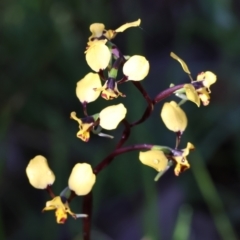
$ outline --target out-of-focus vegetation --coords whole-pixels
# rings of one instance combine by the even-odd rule
[[[150,75],[141,83],[152,97],[172,83],[178,84],[186,82],[188,78],[176,61],[170,58],[169,54],[172,50],[187,63],[194,77],[200,72],[208,70],[215,72],[219,79],[212,89],[210,106],[198,108],[191,102],[183,105],[190,121],[181,143],[183,149],[189,140],[196,146],[196,151],[188,157],[192,167],[178,177],[174,176],[172,169],[155,184],[155,171],[140,164],[137,152],[121,155],[108,167],[99,174],[93,190],[94,202],[92,229],[92,239],[137,240],[141,239],[212,240],[218,239],[231,240],[240,238],[240,123],[240,4],[238,0],[194,0],[122,1],[72,0],[67,1],[41,0],[2,0],[0,4],[0,184],[0,239],[18,240],[20,239],[49,240],[81,239],[82,224],[80,220],[68,219],[65,225],[56,225],[54,212],[40,213],[49,197],[46,192],[34,189],[29,184],[24,170],[29,160],[39,153],[46,156],[57,178],[52,188],[57,194],[65,187],[71,170],[75,163],[86,161],[94,166],[113,149],[122,131],[122,126],[114,132],[115,140],[103,139],[97,136],[92,136],[89,143],[85,143],[76,138],[77,124],[69,118],[70,111],[76,111],[80,117],[83,110],[75,95],[76,82],[91,70],[85,62],[84,50],[89,33],[89,25],[94,22],[103,22],[107,29],[114,29],[127,22],[142,18],[142,29],[132,28],[117,36],[115,42],[125,55],[142,54],[150,61]],[[162,103],[156,105],[154,113],[145,123],[134,128],[127,144],[140,143],[151,143],[174,146],[176,137],[164,127],[159,115]],[[127,118],[131,121],[138,119],[147,105],[144,100],[131,83],[120,85],[119,89],[128,95],[124,100],[119,98],[110,103],[102,99],[89,105],[89,113],[96,113],[109,104],[123,102],[128,108]],[[81,197],[71,202],[71,210],[81,213]]]

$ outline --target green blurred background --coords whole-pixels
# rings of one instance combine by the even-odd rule
[[[209,106],[198,108],[191,102],[183,105],[190,121],[181,143],[183,149],[190,140],[196,147],[196,151],[190,155],[191,169],[175,178],[172,168],[156,184],[153,180],[157,172],[140,164],[138,158],[138,152],[128,153],[120,156],[108,167],[99,174],[93,190],[94,200],[92,231],[92,240],[214,240],[220,239],[229,240],[240,239],[240,186],[239,182],[240,166],[240,129],[239,125],[240,113],[240,2],[236,0],[157,0],[153,1],[101,0],[71,0],[67,1],[45,0],[1,0],[0,5],[0,180],[0,239],[19,240],[53,240],[81,240],[82,222],[69,217],[65,225],[57,225],[53,212],[40,213],[46,201],[50,199],[48,193],[31,188],[24,171],[30,159],[39,154],[46,156],[57,178],[53,187],[56,194],[65,187],[71,170],[76,162],[88,162],[95,166],[112,150],[120,137],[123,127],[109,133],[115,136],[114,140],[105,139],[92,135],[89,143],[85,143],[76,138],[77,123],[69,118],[70,112],[75,111],[82,117],[82,108],[75,95],[76,82],[91,70],[85,62],[84,50],[89,33],[89,24],[96,22],[103,22],[107,29],[115,29],[124,23],[142,18],[141,28],[132,28],[117,36],[115,42],[125,55],[141,54],[149,58],[151,71],[142,84],[152,97],[162,90],[168,88],[171,83],[178,84],[190,81],[177,62],[169,57],[171,50],[186,61],[194,77],[201,71],[211,70],[218,75],[218,83],[212,86],[211,102]],[[162,103],[158,103],[151,117],[144,123],[134,128],[127,144],[145,143],[174,146],[176,137],[164,127],[159,115]],[[119,98],[111,102],[101,99],[89,105],[88,112],[94,114],[109,104],[123,102],[128,108],[127,119],[131,122],[139,118],[146,107],[145,101],[131,83],[120,85],[118,89],[128,96],[124,99]],[[82,198],[73,199],[71,210],[81,214]]]

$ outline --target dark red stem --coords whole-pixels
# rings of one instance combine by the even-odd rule
[[[131,130],[130,124],[129,124],[127,120],[123,119],[125,120],[122,120],[122,122],[125,126],[125,128],[122,134],[122,136],[116,147],[116,149],[120,148],[127,140],[130,134]]]
[[[122,136],[116,147],[114,151],[106,157],[95,167],[93,171],[96,175],[103,169],[111,163],[115,157],[122,154],[130,151],[141,150],[149,150],[154,146],[149,144],[142,144],[124,147],[122,149],[121,147],[127,140],[130,134],[131,128],[145,121],[151,114],[154,108],[154,105],[159,102],[166,98],[176,91],[184,86],[184,84],[178,85],[165,90],[160,93],[152,100],[144,89],[139,82],[133,82],[134,86],[139,90],[147,102],[148,106],[140,119],[130,124],[125,120],[121,121],[125,126]],[[84,213],[88,214],[88,217],[83,220],[84,240],[90,240],[90,231],[92,204],[92,193],[91,193],[83,197],[83,209]]]
[[[150,115],[153,109],[153,106],[160,101],[169,96],[174,92],[184,86],[184,84],[178,85],[165,90],[157,95],[152,101],[146,92],[142,87],[141,84],[137,82],[133,82],[134,84],[142,94],[147,101],[148,105],[142,117],[137,121],[129,125],[126,120],[122,122],[125,124],[125,129],[123,133],[122,137],[116,148],[116,150],[109,155],[104,159],[95,167],[94,172],[96,174],[97,174],[105,167],[111,163],[111,162],[116,156],[126,152],[131,151],[142,149],[150,149],[154,145],[145,144],[129,146],[124,148],[120,148],[124,143],[127,139],[130,133],[130,128],[142,122],[147,119]]]
[[[165,90],[160,93],[152,100],[150,98],[147,94],[144,89],[140,89],[143,87],[141,85],[137,85],[138,82],[134,82],[134,84],[139,90],[147,101],[148,103],[148,105],[143,114],[141,118],[135,122],[131,123],[130,126],[131,127],[132,127],[139,124],[143,122],[150,116],[152,111],[153,111],[154,107],[155,104],[161,101],[166,98],[172,94],[177,90],[183,87],[184,85],[185,84],[178,85]]]
[[[178,149],[178,147],[180,143],[180,142],[183,132],[179,131],[177,132],[176,133],[176,144],[175,149]]]
[[[55,194],[54,194],[50,185],[48,185],[46,189],[49,194],[51,197],[52,198],[56,197],[55,196]]]
[[[93,199],[92,192],[90,192],[90,193],[84,196],[83,199],[83,213],[87,213],[85,214],[89,215],[85,218],[83,218],[83,239],[86,240],[90,240],[90,230],[91,224],[92,208],[92,203]]]
[[[153,111],[154,107],[154,104],[153,104],[151,99],[145,90],[139,82],[136,82],[132,81],[132,82],[134,85],[141,93],[147,102],[148,105],[144,113],[140,119],[130,124],[130,127],[132,127],[139,124],[143,122],[150,116],[152,111]]]
[[[82,103],[84,115],[87,116],[88,116],[87,109],[87,102],[84,102]]]
[[[179,84],[181,85],[177,85],[169,88],[161,92],[156,96],[152,102],[154,105],[159,102],[166,98],[172,94],[177,90],[184,87],[185,84]]]
[[[104,75],[104,71],[100,69],[98,73],[99,76],[102,81],[106,81],[106,79]]]
[[[113,159],[117,156],[127,152],[138,150],[149,150],[154,146],[151,144],[137,144],[139,145],[134,145],[121,148],[116,149],[115,151],[110,154],[104,159],[95,167],[93,171],[96,175],[104,168],[111,163]]]

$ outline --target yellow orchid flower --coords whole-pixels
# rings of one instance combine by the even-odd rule
[[[85,50],[87,64],[88,64],[90,68],[96,72],[106,69],[110,61],[111,57],[111,53],[109,49],[105,44],[106,44],[107,40],[105,39],[106,40],[93,41],[89,46],[86,51]]]
[[[77,163],[72,170],[72,171],[69,178],[68,183],[69,188],[75,192],[77,196],[87,195],[92,189],[93,185],[94,185],[96,180],[96,176],[93,172],[91,165],[90,165],[86,163]]]
[[[89,141],[90,137],[90,131],[91,131],[95,121],[94,120],[91,116],[87,117],[83,119],[81,119],[76,116],[76,112],[71,112],[70,117],[72,119],[78,122],[79,124],[79,129],[81,129],[77,132],[76,136],[82,140],[82,141],[87,142]]]
[[[100,120],[99,125],[103,128],[107,130],[112,130],[116,128],[120,122],[121,121],[125,118],[127,111],[127,110],[122,103],[121,103],[117,105],[113,105],[105,108],[99,113],[99,118]]]
[[[140,81],[144,79],[148,74],[150,66],[149,67],[149,63],[144,56],[137,55],[133,55],[135,56],[130,57],[125,63],[123,67],[123,71],[124,75],[128,77],[128,80],[136,81]]]
[[[172,101],[170,102],[168,102],[164,103],[162,110],[160,114],[161,117],[166,127],[170,130],[174,132],[183,132],[187,126],[187,117],[185,113],[176,102]]]
[[[190,165],[185,157],[189,155],[189,152],[195,148],[194,145],[189,142],[188,141],[186,148],[181,150],[181,154],[173,156],[173,160],[177,161],[176,162],[176,165],[174,171],[176,176],[179,176],[180,173],[190,168]]]
[[[95,23],[90,25],[90,30],[92,34],[89,38],[88,41],[88,45],[89,43],[89,42],[93,41],[96,39],[100,39],[98,38],[104,37],[110,40],[114,38],[118,32],[122,32],[131,27],[136,27],[140,25],[141,21],[139,18],[137,21],[132,22],[124,24],[115,30],[105,30],[105,28],[104,24],[100,23]]]
[[[203,86],[207,88],[210,91],[209,87],[216,82],[217,78],[215,74],[210,71],[205,71],[207,72],[201,72],[197,77],[197,81],[201,81],[203,82]],[[194,82],[191,77],[190,74],[191,74],[186,63],[174,53],[172,51],[170,54],[171,58],[172,56],[175,60],[179,61],[184,71],[185,72],[189,75],[192,81]]]
[[[198,75],[197,77],[197,81],[194,81],[190,84],[185,84],[184,87],[186,95],[188,99],[189,100],[195,103],[199,106],[200,106],[200,99],[204,106],[207,106],[209,104],[210,100],[210,92],[211,92],[209,87],[216,82],[217,78],[215,74],[211,72],[207,71],[208,72],[203,72]],[[199,82],[201,81],[203,85],[204,86],[196,89],[195,89],[192,84]]]
[[[64,224],[67,218],[67,213],[69,214],[75,219],[77,218],[76,214],[73,213],[70,209],[67,201],[66,200],[64,204],[62,200],[63,199],[59,196],[57,196],[51,200],[46,202],[46,207],[41,211],[45,212],[44,211],[52,210],[56,210],[55,212],[56,220],[58,224]]]
[[[115,80],[110,78],[111,79],[106,80],[105,84],[101,87],[100,88],[96,88],[95,91],[99,92],[103,92],[101,94],[101,97],[107,100],[111,100],[117,98],[118,96],[125,97],[125,95],[118,90],[117,83]]]
[[[163,152],[159,150],[151,150],[144,152],[140,152],[139,154],[139,158],[142,163],[148,166],[153,168],[157,171],[160,172],[165,170],[168,164],[168,160]]]
[[[194,83],[202,81],[201,82],[203,87],[199,87],[195,89],[191,84],[185,84],[184,87],[186,95],[188,99],[189,100],[197,104],[198,108],[200,105],[200,99],[205,107],[208,105],[210,101],[210,97],[209,93],[211,92],[210,90],[210,86],[216,82],[217,78],[215,74],[210,71],[202,72],[197,76],[197,80],[193,82],[192,76],[191,78],[190,72],[186,63],[180,58],[175,54],[171,51],[170,56],[172,57],[178,61],[179,61],[183,69],[189,76],[193,85]]]
[[[89,103],[94,101],[99,97],[100,93],[100,92],[95,91],[94,89],[102,87],[101,86],[101,81],[99,75],[96,73],[88,73],[85,77],[77,82],[76,90],[76,94],[81,103]]]
[[[26,173],[30,183],[34,188],[41,189],[46,189],[48,185],[52,185],[53,184],[55,180],[55,176],[51,169],[50,169],[48,165],[47,160],[44,156],[38,155],[31,159],[26,169]]]

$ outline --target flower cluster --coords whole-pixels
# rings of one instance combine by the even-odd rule
[[[86,217],[86,214],[76,214],[71,211],[69,207],[68,199],[68,195],[71,189],[76,195],[81,196],[88,194],[91,190],[96,181],[96,177],[92,170],[91,166],[86,163],[77,163],[72,170],[68,182],[68,188],[63,191],[60,195],[55,197],[51,200],[46,203],[46,207],[42,211],[52,210],[56,210],[55,215],[56,215],[57,223],[61,224],[65,222],[67,218],[67,213],[71,215],[73,218]],[[38,155],[31,159],[26,169],[26,173],[30,183],[34,188],[41,189],[46,189],[52,185],[55,180],[55,176],[52,170],[50,169],[46,158],[40,155]]]
[[[130,81],[141,81],[146,77],[149,71],[149,63],[144,56],[136,55],[129,57],[122,54],[115,44],[110,41],[115,37],[117,33],[122,32],[131,27],[140,26],[140,19],[137,21],[125,24],[115,30],[105,30],[105,26],[101,23],[95,23],[90,26],[91,35],[88,40],[85,53],[86,57],[86,61],[90,68],[94,71],[87,74],[82,79],[77,82],[76,94],[82,105],[86,107],[87,104],[96,100],[101,94],[102,98],[109,100],[114,99],[120,96],[125,98],[125,95],[118,90],[118,84]],[[88,142],[90,137],[90,132],[97,134],[100,136],[113,138],[112,136],[101,132],[102,129],[109,130],[114,130],[125,117],[127,111],[123,104],[108,106],[99,113],[88,116],[85,111],[86,118],[77,118],[75,111],[71,113],[71,118],[77,121],[80,129],[77,134],[77,137],[83,141]],[[122,66],[123,77],[117,81],[118,71]],[[101,84],[101,79],[105,83]]]
[[[191,143],[188,143],[185,149],[179,150],[178,146],[180,142],[180,139],[187,126],[187,122],[188,122],[186,114],[180,106],[182,104],[187,100],[194,102],[199,108],[201,100],[204,106],[208,105],[210,101],[210,86],[216,82],[217,78],[215,74],[209,71],[199,73],[195,82],[190,75],[191,74],[187,65],[184,61],[171,51],[170,56],[179,61],[183,69],[190,77],[191,83],[186,84],[181,88],[174,92],[176,96],[184,100],[178,104],[174,101],[164,103],[160,115],[166,127],[177,134],[177,143],[175,149],[172,149],[168,147],[154,146],[152,150],[145,152],[140,152],[139,157],[140,161],[144,164],[149,166],[157,170],[158,172],[163,173],[175,162],[175,167],[174,171],[176,176],[179,176],[180,173],[190,168],[190,164],[188,162],[186,158],[191,150],[194,150],[195,146]]]
[[[77,84],[76,93],[78,98],[82,104],[93,102],[101,95],[104,99],[109,100],[119,97],[119,96],[124,97],[125,95],[118,90],[118,84],[128,81],[141,81],[146,77],[149,71],[149,63],[144,56],[136,55],[130,57],[123,55],[115,44],[110,41],[115,37],[117,33],[122,32],[131,27],[135,27],[140,26],[140,19],[137,21],[125,24],[115,30],[105,30],[105,26],[100,23],[95,23],[90,26],[90,30],[92,34],[89,38],[85,52],[87,64],[95,73],[90,72],[83,77]],[[119,67],[122,67],[123,73],[123,77],[117,80]],[[105,77],[104,70],[108,71],[107,72]],[[101,79],[105,83],[101,84]]]
[[[57,197],[52,193],[51,186],[55,180],[55,175],[49,167],[46,158],[39,155],[32,159],[27,166],[26,171],[30,184],[37,189],[47,189],[52,197],[52,200],[48,201],[43,211],[54,210],[56,215],[57,223],[65,223],[68,214],[74,218],[87,217],[91,210],[87,210],[86,214],[75,214],[70,210],[69,203],[73,195],[82,196],[91,196],[90,193],[96,180],[96,174],[113,160],[116,156],[131,150],[141,150],[139,154],[139,159],[141,163],[155,169],[158,173],[156,180],[174,164],[174,174],[177,176],[184,171],[191,167],[187,159],[190,152],[195,148],[193,144],[188,142],[186,148],[182,149],[179,147],[182,136],[187,127],[188,121],[187,116],[181,106],[188,100],[193,102],[199,107],[201,102],[206,107],[210,101],[210,86],[216,82],[216,75],[210,71],[206,71],[197,75],[197,79],[193,80],[189,69],[186,63],[174,53],[169,54],[180,63],[184,71],[190,78],[190,82],[176,86],[172,85],[166,90],[159,93],[156,97],[152,99],[143,88],[139,82],[147,76],[150,68],[149,63],[145,57],[140,55],[124,56],[120,50],[112,41],[117,34],[124,31],[129,28],[139,26],[141,22],[140,19],[133,22],[124,24],[115,30],[106,30],[104,24],[100,23],[95,23],[90,26],[91,35],[88,39],[85,54],[87,64],[93,72],[90,72],[77,82],[76,91],[76,95],[82,105],[84,116],[79,118],[74,110],[70,114],[70,118],[76,121],[79,126],[76,136],[84,142],[88,142],[90,138],[90,134],[96,134],[103,137],[114,138],[101,130],[115,130],[122,121],[124,123],[125,129],[120,140],[116,146],[115,150],[99,163],[99,165],[93,171],[91,166],[87,163],[77,163],[72,170],[68,181],[68,185]],[[127,140],[130,134],[131,128],[147,119],[151,114],[156,104],[172,94],[182,99],[180,102],[172,101],[164,103],[160,112],[160,116],[167,129],[176,134],[176,143],[175,147],[162,146],[149,144],[140,144],[124,148],[123,145]],[[127,109],[122,103],[108,106],[101,110],[89,115],[87,112],[87,104],[95,101],[100,96],[108,101],[119,97],[126,97],[126,95],[118,90],[118,86],[129,81],[136,81],[133,85],[138,88],[147,102],[148,106],[141,118],[141,119],[130,124],[126,119]],[[89,234],[89,223],[87,223],[88,234]]]

